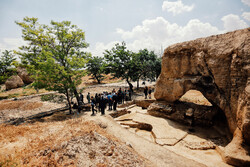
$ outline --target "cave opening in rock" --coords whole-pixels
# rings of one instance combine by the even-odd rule
[[[215,125],[224,128],[228,128],[227,125],[227,121],[226,117],[224,113],[219,107],[214,104],[211,104],[207,99],[200,91],[196,90],[188,90],[179,100],[179,101],[182,105],[177,105],[177,110],[185,110],[185,115],[189,116],[193,115],[195,124],[197,125],[208,126],[213,126]]]
[[[222,136],[225,136],[230,140],[229,138],[231,138],[227,122],[227,119],[222,109],[220,109],[215,103],[211,104],[207,99],[200,91],[196,90],[189,90],[179,99],[179,103],[180,104],[176,105],[176,110],[184,110],[184,118],[185,120],[186,118],[188,123],[188,119],[192,118],[191,122],[189,121],[190,124],[197,126],[208,127],[213,127],[219,134],[220,132]]]
[[[179,100],[185,102],[190,102],[198,105],[211,106],[213,105],[203,96],[203,95],[200,91],[196,90],[190,90],[186,92]]]

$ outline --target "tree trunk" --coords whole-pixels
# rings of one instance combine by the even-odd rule
[[[101,83],[100,79],[97,78],[98,84],[100,84]]]
[[[139,78],[137,81],[137,91],[139,88]]]
[[[129,82],[128,78],[126,78],[127,84],[128,82],[129,87],[131,90],[132,93],[133,91],[133,85]]]
[[[71,115],[72,114],[72,110],[71,101],[69,95],[68,88],[66,91],[66,95],[69,107],[69,111]]]
[[[95,79],[96,79],[99,85],[101,82],[99,78],[99,76],[98,78],[96,74],[94,74]]]
[[[80,112],[79,109],[80,103],[80,99],[77,91],[75,86],[75,84],[72,88],[74,94],[77,100],[78,108],[79,113]],[[70,85],[71,84],[73,83],[71,78],[69,78]]]

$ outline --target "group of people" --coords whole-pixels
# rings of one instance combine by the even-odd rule
[[[105,114],[105,110],[107,105],[108,105],[108,110],[112,110],[116,111],[117,104],[124,104],[125,101],[130,101],[132,97],[132,90],[130,89],[123,89],[119,88],[119,89],[117,92],[114,88],[111,92],[96,93],[95,96],[91,96],[89,92],[86,97],[89,104],[90,103],[91,103],[92,113],[92,115],[96,115],[94,114],[100,111],[103,116]],[[83,96],[84,95],[80,94],[80,100],[84,101],[83,100]]]
[[[105,114],[105,110],[108,104],[108,109],[109,111],[113,110],[116,111],[117,105],[118,104],[124,104],[125,101],[129,101],[133,98],[132,97],[133,90],[129,88],[124,88],[126,89],[119,88],[118,92],[114,89],[110,92],[97,93],[93,96],[92,97],[88,91],[88,93],[86,97],[88,103],[91,103],[92,115],[96,115],[94,114],[100,111],[103,116]],[[145,100],[146,99],[148,98],[151,99],[152,88],[150,87],[145,86],[144,89]],[[84,97],[82,93],[80,93],[79,101],[82,103],[84,103]]]
[[[151,95],[152,91],[151,87],[149,87],[145,86],[144,89],[145,98],[146,100],[148,96],[149,99],[151,99]]]

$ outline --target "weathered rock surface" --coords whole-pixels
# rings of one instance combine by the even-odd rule
[[[120,110],[116,112],[110,114],[110,116],[113,116],[111,117],[116,118],[129,113],[131,112],[126,109],[122,109],[124,110]]]
[[[157,100],[162,100],[170,102],[174,102],[176,101],[189,90],[194,89],[199,90],[209,101],[214,106],[223,111],[226,117],[229,128],[232,134],[237,130],[241,135],[245,144],[250,145],[250,64],[250,28],[248,28],[228,33],[195,40],[176,44],[171,46],[166,49],[162,58],[162,70],[156,84],[156,90],[154,95]],[[239,164],[233,162],[227,159],[228,162],[234,165],[239,165]]]
[[[152,103],[156,100],[150,99],[152,100],[148,99],[144,99],[146,100],[135,100],[135,104],[138,106],[142,107],[143,109],[147,109],[151,103]]]
[[[29,84],[33,82],[33,80],[29,75],[26,69],[24,68],[19,68],[17,69],[18,75],[22,80],[25,84]]]
[[[12,76],[8,79],[7,80],[5,83],[6,89],[7,90],[13,89],[23,86],[24,84],[22,80],[19,76],[15,75],[16,76]]]
[[[133,121],[132,125],[131,123],[121,123],[121,125],[126,125],[132,128],[137,128],[141,130],[152,131],[152,127],[153,129],[152,125],[149,124],[136,121]]]
[[[165,101],[157,101],[152,104],[149,107],[147,111],[151,115],[159,117],[166,118],[180,122],[188,125],[211,126],[214,124],[214,118],[218,113],[219,112],[215,107],[211,106],[209,106],[197,105],[193,103],[181,102],[180,101],[173,103],[169,103]]]

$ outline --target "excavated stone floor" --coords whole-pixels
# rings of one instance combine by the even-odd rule
[[[223,149],[228,143],[227,135],[224,131],[215,127],[208,128],[196,127],[192,127],[180,124],[170,120],[156,117],[147,114],[147,110],[142,108],[135,105],[131,105],[124,108],[119,108],[119,110],[127,109],[130,113],[121,116],[113,119],[118,123],[124,128],[149,141],[156,144],[166,148],[178,154],[201,163],[207,166],[231,166],[225,163],[224,163],[220,156],[219,151]],[[142,130],[134,127],[138,122],[141,123],[148,124],[152,126],[152,131]]]

